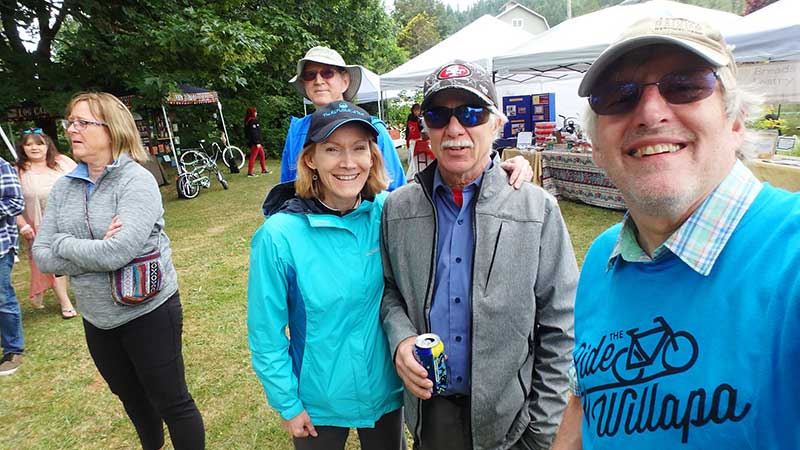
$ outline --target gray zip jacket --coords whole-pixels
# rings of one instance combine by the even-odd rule
[[[77,300],[77,307],[82,316],[93,325],[102,329],[115,328],[147,313],[164,303],[178,288],[177,277],[171,258],[170,242],[164,231],[162,199],[156,181],[148,171],[125,154],[121,154],[114,164],[107,166],[96,182],[92,194],[86,198],[86,181],[65,176],[55,183],[49,197],[41,226],[34,242],[32,251],[35,262],[42,272],[71,276],[71,286]],[[110,273],[124,266],[137,257],[153,251],[160,244],[163,282],[162,291],[146,304],[134,306],[119,305],[112,299]],[[123,225],[120,231],[110,239],[102,240],[112,219],[116,215],[120,216]],[[87,226],[87,205],[91,236]]]
[[[477,198],[474,217],[475,240],[471,295],[472,318],[471,405],[472,442],[475,450],[508,449],[525,433],[525,441],[534,449],[548,449],[554,437],[567,401],[569,369],[574,338],[573,311],[578,272],[569,236],[555,199],[539,187],[527,183],[518,191],[507,184],[507,175],[500,166],[501,161],[495,155],[493,167],[485,172]],[[435,164],[417,175],[417,182],[402,187],[389,196],[384,206],[381,236],[385,283],[381,312],[383,325],[394,353],[402,339],[430,331],[430,317],[435,273],[437,225],[432,193]],[[421,400],[405,392],[405,414],[408,427],[418,444],[421,436]]]

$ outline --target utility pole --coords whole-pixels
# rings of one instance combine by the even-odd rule
[[[567,2],[567,20],[571,19],[572,17],[572,0],[566,0]]]

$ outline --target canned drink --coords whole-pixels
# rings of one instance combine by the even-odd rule
[[[417,361],[428,371],[428,377],[433,383],[433,395],[442,394],[446,389],[448,385],[448,381],[446,361],[443,342],[438,335],[431,333],[426,333],[417,337],[415,343],[415,353]]]

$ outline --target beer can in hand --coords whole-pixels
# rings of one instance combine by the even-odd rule
[[[443,393],[446,389],[448,384],[447,379],[447,368],[443,342],[438,335],[431,333],[427,333],[421,335],[416,338],[414,351],[417,360],[428,371],[428,377],[433,383],[433,394],[436,395]]]

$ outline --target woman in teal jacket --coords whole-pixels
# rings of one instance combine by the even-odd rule
[[[379,132],[363,109],[346,102],[337,101],[320,108],[313,114],[306,144],[299,158],[297,181],[277,186],[270,194],[265,207],[271,214],[252,239],[248,296],[248,333],[254,368],[265,389],[269,403],[281,416],[283,427],[293,436],[296,449],[343,449],[350,427],[357,427],[362,449],[405,449],[402,419],[402,386],[392,365],[387,339],[380,324],[379,311],[383,290],[383,280],[379,241],[381,211],[388,182],[381,153],[375,142]],[[288,324],[290,340],[284,330]]]

